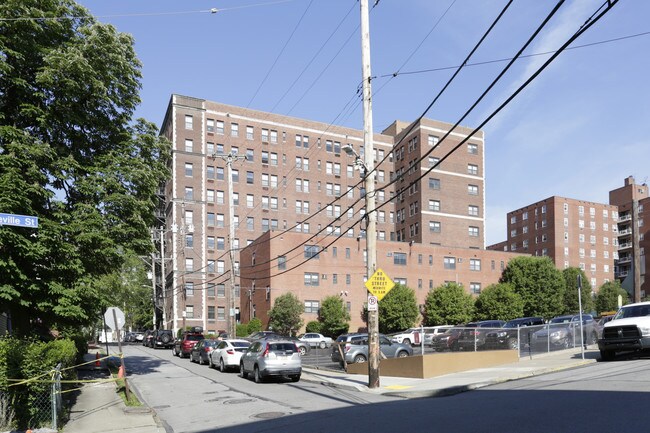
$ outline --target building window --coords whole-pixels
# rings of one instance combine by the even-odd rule
[[[221,321],[225,320],[225,307],[220,306],[218,307],[217,308],[217,320]]]
[[[207,315],[208,313],[208,320],[215,320],[215,307],[213,306],[208,306]]]
[[[185,187],[185,199],[188,200],[193,200],[193,188],[191,187]]]
[[[479,207],[474,205],[469,205],[468,208],[468,215],[473,216],[479,216]]]
[[[478,145],[474,144],[468,144],[467,147],[468,153],[471,154],[478,154]]]
[[[310,259],[308,258],[318,259],[319,255],[320,247],[316,245],[305,245],[304,248],[304,257]]]
[[[193,116],[191,115],[185,115],[185,129],[190,130],[194,129],[193,128]]]
[[[444,257],[443,261],[444,265],[444,269],[448,269],[452,270],[456,269],[456,259],[453,257]]]
[[[320,306],[319,305],[319,301],[314,301],[306,300],[308,301],[304,301],[304,312],[306,313],[310,313],[317,314],[319,311]]]
[[[478,195],[479,193],[479,189],[477,185],[470,185],[472,184],[468,185],[468,194],[471,195]]]
[[[438,200],[429,200],[429,211],[440,211],[440,201]]]
[[[184,286],[185,296],[193,296],[194,294],[194,283],[192,282],[186,282]]]
[[[434,135],[428,135],[428,145],[432,146],[437,145],[439,141],[439,137]]]
[[[479,295],[481,292],[481,285],[480,283],[472,282],[470,284],[470,292],[473,294]]]
[[[285,270],[286,268],[286,257],[284,256],[280,256],[277,258],[278,262],[278,266],[277,264],[278,270]]]
[[[246,139],[249,140],[253,140],[254,138],[254,130],[253,126],[247,126],[246,129]]]
[[[319,286],[319,275],[318,273],[310,272],[305,272],[304,275],[304,285],[307,286]]]
[[[194,318],[194,306],[192,305],[186,305],[185,310],[185,316],[187,319],[191,319]]]
[[[438,190],[440,190],[440,179],[430,178],[429,179],[429,189]]]
[[[397,265],[406,265],[406,253],[400,253],[394,252],[396,253],[393,253],[394,264]]]
[[[208,283],[207,286],[207,296],[210,297],[214,297],[215,295],[215,283]]]
[[[468,174],[473,175],[478,175],[478,166],[474,164],[468,164],[467,169]]]
[[[247,171],[247,179],[246,183],[249,184],[254,184],[254,172],[250,171]]]
[[[220,298],[225,298],[225,284],[221,283],[219,285],[218,283],[216,287],[217,291],[217,297]]]
[[[193,235],[191,234],[187,234],[186,236],[186,240],[185,247],[188,248],[193,248]]]
[[[193,150],[193,140],[189,139],[185,139],[185,151],[188,152],[192,152]]]
[[[430,232],[439,233],[441,232],[441,223],[437,221],[430,221],[429,224]]]
[[[219,120],[217,120],[216,123],[216,133],[222,135],[224,134],[224,122]]]
[[[470,237],[478,237],[479,235],[479,227],[471,226],[468,229],[468,233]]]
[[[480,271],[481,269],[481,260],[479,259],[470,259],[470,270],[473,271]]]
[[[192,177],[193,175],[193,164],[191,163],[185,163],[185,176],[188,177]]]

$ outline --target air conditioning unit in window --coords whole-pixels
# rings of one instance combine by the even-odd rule
[[[192,224],[190,224],[186,226],[187,233],[193,233],[194,231],[194,225]]]

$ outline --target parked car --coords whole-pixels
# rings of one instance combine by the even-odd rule
[[[459,351],[458,340],[462,331],[462,324],[461,327],[453,327],[446,330],[442,333],[434,334],[429,340],[429,346],[436,351],[439,352],[450,350],[451,351]],[[426,345],[427,340],[425,340]]]
[[[458,345],[460,350],[470,350],[468,351],[480,350],[484,348],[486,334],[491,331],[498,328],[502,328],[505,322],[500,320],[484,320],[486,321],[471,322],[465,325],[458,339]]]
[[[206,339],[204,338],[196,343],[191,349],[189,355],[190,362],[196,362],[200,365],[209,364],[210,360],[210,356],[211,352],[215,349],[219,341],[215,339]]]
[[[210,368],[218,366],[220,371],[224,372],[229,368],[234,368],[238,367],[243,353],[250,347],[251,342],[241,339],[226,339],[220,341],[213,351],[209,355],[209,364]]]
[[[301,340],[297,337],[293,337],[283,336],[276,334],[266,336],[267,339],[278,339],[292,341],[296,346],[301,356],[305,355],[311,351],[311,347],[309,343]]]
[[[180,338],[176,340],[172,348],[173,355],[178,356],[182,358],[189,356],[191,350],[194,345],[205,338],[200,327],[195,327],[192,331],[188,331],[183,333]]]
[[[542,351],[546,348],[555,349],[565,349],[577,345],[581,344],[580,333],[580,315],[567,315],[556,317],[550,320],[547,326],[533,333],[531,341],[532,347]],[[591,315],[587,314],[583,314],[583,327],[586,344],[594,344],[598,338],[596,323]]]
[[[306,333],[299,337],[300,340],[307,343],[312,347],[318,347],[322,349],[330,347],[332,343],[332,338],[326,337],[319,333]]]
[[[439,325],[441,326],[424,327],[424,338],[423,342],[426,347],[432,347],[432,340],[434,336],[443,334],[451,328],[453,328],[453,325]]]
[[[276,376],[287,376],[294,382],[299,382],[302,370],[301,357],[297,348],[293,341],[276,339],[260,339],[253,342],[249,348],[242,355],[240,361],[240,376],[246,378],[251,373],[255,382],[258,383],[269,377]]]
[[[502,329],[487,332],[485,336],[485,349],[512,349],[514,350],[528,346],[530,338],[527,332],[521,328],[539,325],[544,325],[546,321],[541,317],[526,317],[511,320],[505,323]],[[520,340],[522,343],[520,346]]]
[[[423,333],[421,328],[411,328],[402,332],[395,334],[390,335],[390,340],[394,342],[399,343],[405,344],[410,346],[414,344],[419,345],[424,337]]]
[[[349,340],[340,340],[343,345],[342,349],[346,363],[353,363],[366,362],[368,358],[368,334],[353,334]],[[393,342],[386,336],[380,333],[379,338],[380,352],[387,358],[395,358],[413,356],[413,350],[410,345]],[[341,354],[337,346],[333,346],[331,356],[332,362],[337,362],[342,366],[344,363]]]
[[[155,330],[152,335],[151,343],[150,347],[157,348],[170,348],[174,345],[174,341],[173,332],[170,330]]]
[[[245,339],[251,341],[253,341],[259,339],[264,338],[269,335],[278,335],[278,334],[272,331],[260,331],[253,333],[244,338]]]

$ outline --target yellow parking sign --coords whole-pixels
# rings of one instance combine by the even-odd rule
[[[366,281],[365,285],[370,293],[376,297],[379,302],[394,286],[396,284],[386,275],[382,269],[377,269],[368,281]]]

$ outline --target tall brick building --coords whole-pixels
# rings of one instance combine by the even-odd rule
[[[234,258],[235,279],[231,279],[228,236],[230,223],[236,225],[232,245],[236,253],[267,232],[279,233],[288,230],[301,236],[288,236],[284,242],[272,241],[274,255],[278,246],[287,250],[309,242],[310,236],[342,236],[341,242],[352,249],[365,239],[363,222],[364,204],[360,175],[355,169],[354,160],[341,150],[348,144],[363,156],[363,131],[172,94],[160,133],[172,141],[171,179],[164,187],[165,203],[165,289],[161,291],[166,328],[196,325],[211,331],[226,329],[226,319],[230,311],[227,300],[233,283],[237,307],[248,304],[248,287],[239,287],[238,274],[243,269],[239,257]],[[378,257],[411,245],[424,257],[445,255],[441,252],[429,253],[421,248],[451,247],[447,265],[458,256],[453,249],[476,250],[477,255],[489,255],[497,268],[511,255],[485,251],[484,145],[482,132],[477,133],[439,165],[438,161],[472,131],[467,128],[457,128],[445,141],[439,141],[452,125],[427,119],[412,124],[396,121],[381,134],[374,134],[377,215]],[[234,219],[229,219],[225,155],[232,153],[245,157],[231,164],[233,171]],[[422,271],[416,279],[408,276],[410,285],[419,280],[426,287],[443,283],[449,277]],[[494,279],[473,276],[462,281],[467,289],[477,292]],[[320,270],[320,275],[332,275],[341,271],[332,268]],[[303,269],[297,268],[294,277],[303,285]],[[337,288],[320,285],[320,291],[335,293]],[[355,279],[355,292],[364,290]],[[421,163],[417,160],[432,149]],[[314,293],[310,300],[323,298]]]

